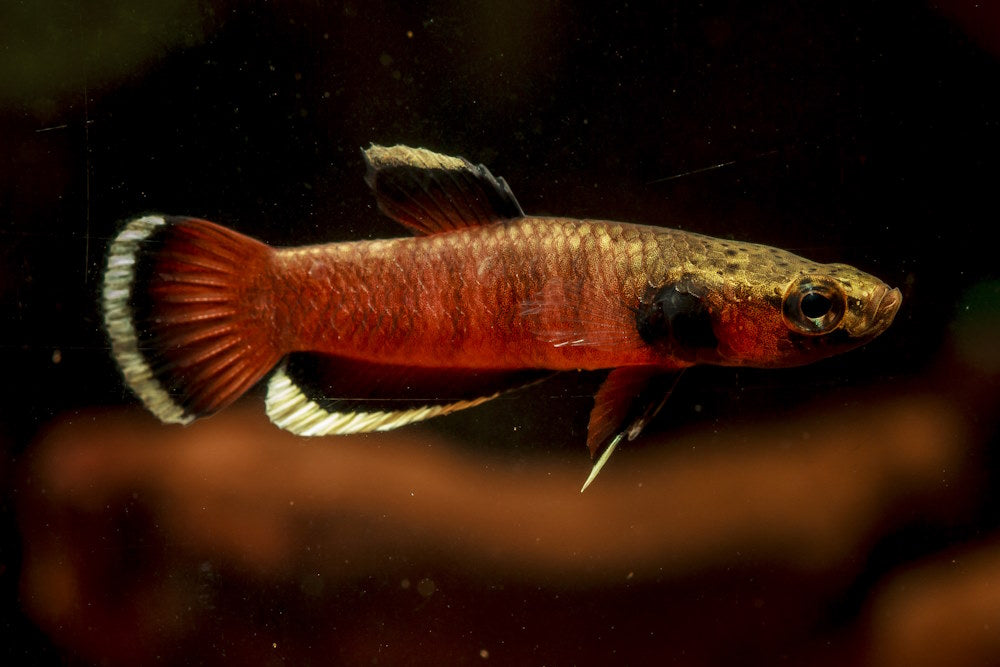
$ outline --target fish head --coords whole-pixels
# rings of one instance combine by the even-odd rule
[[[641,297],[637,315],[638,331],[643,340],[666,359],[687,363],[759,367],[785,367],[805,364],[855,348],[875,338],[889,327],[899,308],[902,294],[876,277],[845,264],[819,264],[778,248],[700,237],[701,252],[678,273],[650,285]]]
[[[717,295],[717,319],[714,330],[719,342],[716,352],[722,364],[767,367],[781,367],[801,365],[850,350],[871,341],[889,327],[902,303],[901,293],[878,278],[846,264],[818,264],[783,251],[770,256],[777,260],[750,268],[720,289]]]

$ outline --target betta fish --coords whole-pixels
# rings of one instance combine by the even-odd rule
[[[526,216],[506,182],[481,165],[418,148],[372,146],[364,151],[366,178],[381,211],[413,232],[413,236],[278,249],[207,220],[151,214],[129,222],[110,245],[103,287],[104,320],[114,355],[128,385],[159,420],[184,424],[228,406],[269,373],[265,411],[276,426],[307,436],[382,431],[472,407],[563,370],[608,370],[589,417],[587,445],[596,461],[585,489],[621,441],[634,439],[661,408],[682,369],[701,364],[766,368],[802,365],[863,345],[887,329],[901,304],[900,291],[846,264],[819,264],[778,248],[710,237],[685,231],[610,221]]]

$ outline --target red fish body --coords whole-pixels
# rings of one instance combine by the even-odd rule
[[[148,215],[129,223],[111,246],[104,288],[105,320],[115,355],[130,386],[161,420],[182,423],[225,407],[279,364],[268,386],[267,413],[277,425],[307,435],[382,430],[472,406],[559,370],[614,369],[597,395],[587,442],[593,454],[608,442],[636,436],[669,393],[663,375],[700,363],[770,367],[802,364],[861,345],[886,329],[898,308],[901,296],[876,278],[843,264],[821,265],[782,250],[668,229],[615,222],[526,217],[505,183],[483,167],[421,149],[373,147],[367,150],[368,180],[382,211],[417,233],[413,237],[277,249],[210,222]]]
[[[352,243],[278,251],[275,255],[274,285],[269,288],[278,303],[297,303],[297,311],[286,314],[295,325],[286,343],[289,350],[321,351],[384,364],[491,369],[543,368],[552,370],[595,369],[631,365],[659,365],[674,368],[685,363],[656,354],[654,348],[639,345],[629,301],[637,301],[646,286],[644,258],[630,256],[627,235],[640,253],[643,244],[656,244],[655,229],[613,223],[552,219],[522,218],[514,221],[414,238]],[[579,324],[588,316],[600,316],[606,331],[581,332]],[[573,336],[601,333],[606,340],[584,344]],[[600,305],[575,299],[583,290],[600,299]],[[556,340],[563,331],[567,340]]]

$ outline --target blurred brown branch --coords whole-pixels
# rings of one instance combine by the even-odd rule
[[[64,645],[95,661],[121,665],[165,654],[175,661],[222,659],[206,649],[204,632],[225,632],[227,658],[238,655],[257,665],[269,662],[267,650],[301,664],[321,646],[349,664],[380,656],[388,664],[482,660],[481,652],[500,659],[590,663],[617,656],[640,660],[671,644],[696,661],[735,659],[734,646],[807,653],[824,642],[823,607],[857,576],[875,539],[916,515],[945,522],[958,513],[976,491],[966,464],[970,437],[951,404],[929,395],[913,395],[725,433],[721,440],[707,432],[664,437],[665,442],[619,460],[586,495],[577,491],[589,461],[568,465],[543,458],[518,471],[484,463],[424,428],[357,438],[299,439],[271,427],[256,408],[232,411],[185,429],[163,426],[135,413],[91,413],[58,423],[42,438],[24,475],[33,493],[21,510],[26,547],[22,593],[35,619]],[[592,634],[625,625],[601,652],[588,648]],[[839,659],[857,653],[856,631],[840,642]],[[887,636],[897,630],[881,621],[874,627]],[[768,632],[756,624],[765,617],[775,624]],[[714,643],[710,636],[725,631],[727,642]]]

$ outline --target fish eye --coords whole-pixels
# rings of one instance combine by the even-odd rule
[[[782,313],[786,325],[798,332],[811,335],[823,334],[833,330],[840,322],[846,310],[846,296],[842,288],[834,281],[828,278],[816,276],[803,276],[794,281],[786,290],[783,300]]]

